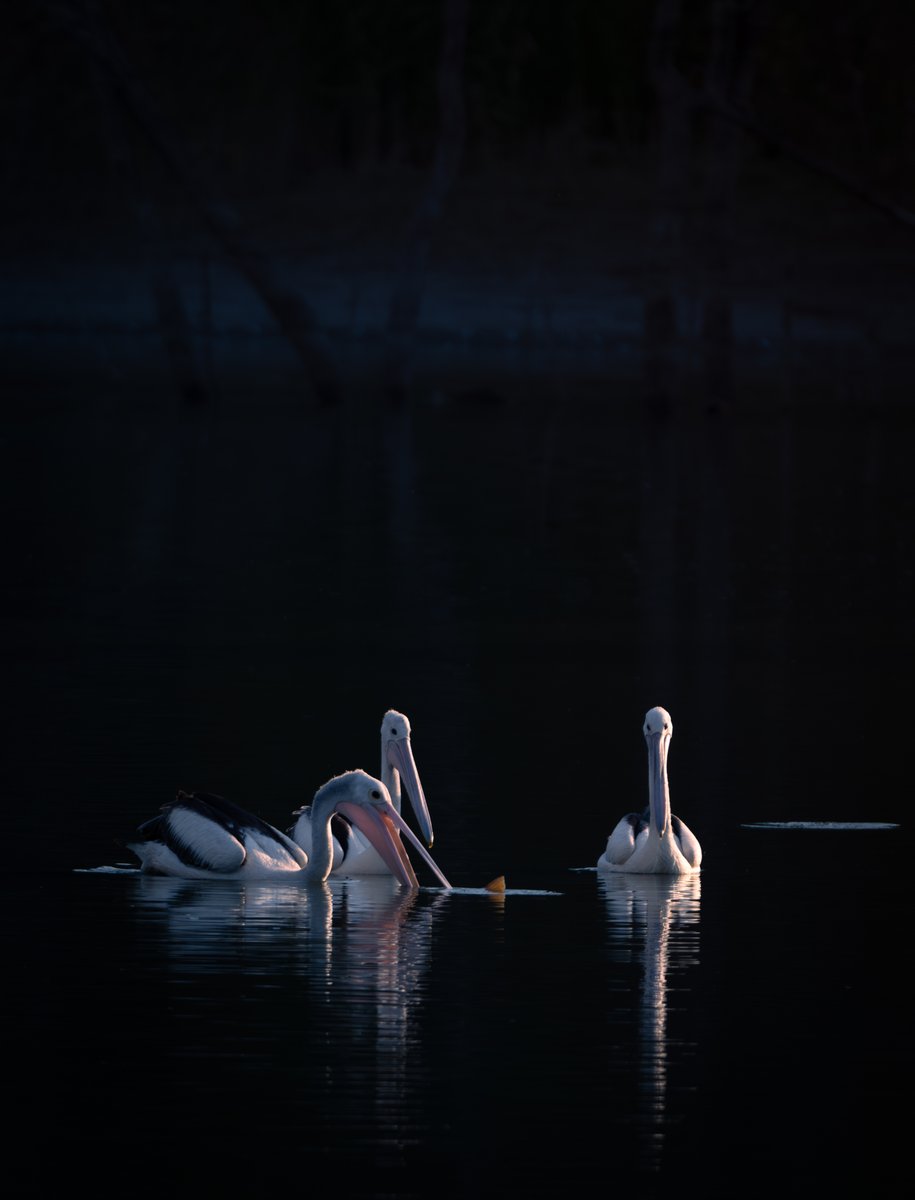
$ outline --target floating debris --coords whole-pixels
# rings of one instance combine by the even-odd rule
[[[773,821],[750,823],[744,823],[742,827],[759,829],[806,830],[880,830],[895,829],[900,827],[897,823],[877,822],[819,821]]]

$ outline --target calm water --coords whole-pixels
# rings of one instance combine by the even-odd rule
[[[35,396],[4,429],[7,525],[5,833],[17,856],[4,880],[10,1149],[29,1166],[19,1194],[43,1194],[78,1181],[100,1194],[237,1186],[259,1196],[331,1174],[341,1195],[470,1197],[618,1185],[659,1197],[682,1185],[712,1195],[888,1195],[905,1163],[912,1044],[907,962],[911,909],[907,763],[913,636],[913,420],[880,393],[849,405],[847,379],[802,394],[750,396],[732,415],[646,420],[633,409],[626,387],[550,381],[425,392],[413,407],[389,411],[368,396],[314,415],[288,396],[235,395],[206,412],[179,412],[167,395]],[[129,857],[115,844],[182,786],[218,790],[279,824],[330,775],[354,766],[377,770],[379,719],[389,705],[405,710],[436,829],[436,857],[458,889],[403,895],[390,882],[333,880],[324,888],[155,881],[121,869]],[[704,870],[694,880],[599,878],[592,868],[614,821],[644,800],[643,712],[657,702],[673,713],[672,800],[704,844]],[[894,823],[893,830],[751,828],[785,821]],[[504,872],[506,896],[480,891]]]

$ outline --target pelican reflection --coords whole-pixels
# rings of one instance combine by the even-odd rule
[[[634,953],[642,968],[638,1013],[638,1123],[643,1134],[641,1167],[659,1170],[665,1137],[669,1054],[667,1023],[670,974],[682,972],[698,963],[701,878],[699,871],[678,875],[629,875],[598,872],[598,885],[606,903],[611,950],[616,957],[628,958]]]
[[[310,994],[329,1000],[342,992],[380,991],[416,995],[416,986],[427,965],[431,927],[447,891],[420,891],[400,888],[392,875],[337,879],[303,888],[293,883],[202,882],[178,878],[137,874],[135,916],[155,937],[155,943],[174,964],[185,964],[200,975],[233,964],[267,977],[274,972],[307,980]]]
[[[134,914],[153,946],[164,954],[174,970],[193,976],[236,969],[253,971],[266,977],[274,970],[288,970],[292,962],[297,974],[311,973],[316,961],[322,971],[328,970],[330,962],[333,897],[328,883],[317,883],[306,889],[287,883],[240,884],[233,880],[212,882],[138,873]]]
[[[304,889],[293,883],[188,880],[139,874],[132,909],[144,935],[141,944],[152,949],[158,975],[164,971],[170,994],[169,1054],[194,1056],[202,1077],[220,1078],[226,1056],[235,1059],[243,1043],[245,1070],[259,1075],[269,1097],[276,1092],[278,1079],[293,1089],[294,1102],[314,1113],[313,1137],[338,1136],[342,1128],[357,1130],[386,1129],[384,1146],[372,1148],[396,1168],[407,1148],[421,1133],[426,1114],[418,1096],[424,1084],[425,1030],[423,1015],[434,928],[449,891],[402,889],[391,874],[331,879]]]

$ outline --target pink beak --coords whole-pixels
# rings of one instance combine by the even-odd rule
[[[449,883],[425,847],[389,802],[381,800],[367,807],[345,801],[339,804],[336,809],[365,835],[395,877],[404,886],[414,889],[418,888],[419,884],[410,860],[398,834],[398,829],[407,836],[444,887],[451,888]]]

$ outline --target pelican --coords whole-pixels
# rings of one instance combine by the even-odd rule
[[[429,848],[433,842],[432,823],[412,751],[410,721],[403,713],[390,708],[385,714],[381,726],[381,763],[380,778],[387,788],[394,808],[400,815],[402,804],[402,784],[408,795],[421,834]],[[332,873],[346,875],[383,874],[390,868],[372,843],[357,829],[338,817],[332,822],[333,850]],[[307,852],[311,844],[312,809],[306,806],[293,813],[297,822],[286,831],[294,841]]]
[[[138,838],[126,844],[140,860],[144,872],[194,879],[301,879],[307,882],[324,882],[331,872],[333,854],[331,820],[338,813],[372,845],[400,884],[414,889],[420,886],[397,830],[404,832],[443,884],[448,885],[433,859],[394,807],[385,783],[361,770],[353,770],[334,777],[317,790],[312,801],[313,826],[308,853],[292,839],[253,814],[214,794],[179,791],[174,801],[162,807],[160,814],[138,827]]]
[[[680,874],[700,869],[702,854],[701,847],[695,836],[682,821],[671,813],[667,765],[668,750],[673,731],[671,715],[663,708],[655,707],[647,711],[643,730],[648,748],[648,808],[641,813],[630,813],[620,819],[608,839],[605,851],[598,859],[597,867],[602,870],[646,874]]]

